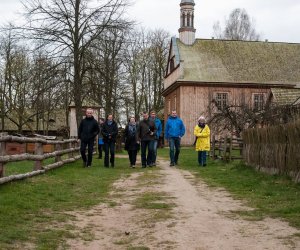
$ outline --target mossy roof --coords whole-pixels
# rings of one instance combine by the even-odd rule
[[[177,44],[181,63],[180,67],[183,67],[183,77],[182,81],[222,82],[227,82],[242,83],[246,82],[257,83],[270,83],[275,84],[296,83],[300,83],[300,44],[267,42],[237,41],[210,39],[197,39],[193,45],[185,45],[177,38]]]
[[[272,88],[271,91],[273,95],[275,104],[284,105],[296,104],[296,103],[300,97],[300,89],[288,89],[276,88]]]

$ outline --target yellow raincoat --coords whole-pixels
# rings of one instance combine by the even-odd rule
[[[195,147],[196,151],[209,151],[210,149],[210,130],[208,126],[209,125],[205,125],[205,126],[203,129],[197,125],[196,125],[194,129],[194,134],[197,138],[196,145]]]

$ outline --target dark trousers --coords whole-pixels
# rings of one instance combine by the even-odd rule
[[[102,158],[103,144],[98,144],[98,149],[99,159],[103,159]]]
[[[136,164],[137,150],[128,150],[128,152],[130,163],[131,165],[135,165]]]
[[[142,164],[143,166],[150,165],[153,163],[153,157],[154,153],[153,144],[154,140],[149,140],[147,141],[141,141],[141,156]],[[147,154],[147,150],[148,148],[148,152]]]
[[[154,140],[153,143],[153,151],[154,149],[153,158],[153,163],[156,163],[157,153],[158,144],[158,140]]]
[[[105,156],[104,161],[104,166],[107,167],[109,166],[109,162],[110,162],[112,167],[114,167],[115,155],[115,142],[109,141],[107,142],[105,142],[104,145]],[[109,158],[109,154],[110,156],[110,161]]]
[[[206,166],[206,157],[207,159],[206,155],[206,151],[198,151],[198,162],[200,166]]]
[[[170,155],[170,160],[172,164],[176,164],[178,163],[178,159],[180,151],[180,143],[181,139],[178,137],[173,137],[169,139]]]
[[[90,166],[92,162],[93,148],[94,144],[94,140],[90,140],[88,141],[81,141],[80,150],[81,155],[83,162],[87,163],[85,164],[89,166]],[[86,149],[88,146],[88,157],[86,157]]]

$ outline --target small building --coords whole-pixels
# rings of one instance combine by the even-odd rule
[[[282,96],[290,96],[292,92],[295,96],[295,102],[299,102],[300,74],[300,44],[262,41],[243,41],[208,39],[196,39],[194,24],[194,0],[181,0],[180,7],[180,18],[179,39],[174,37],[171,39],[163,93],[165,100],[164,118],[166,119],[172,110],[176,110],[186,126],[186,134],[182,140],[182,144],[191,145],[194,140],[193,130],[199,116],[203,115],[209,119],[213,114],[211,107],[213,100],[220,107],[230,104],[246,104],[254,108],[259,108],[265,105],[268,100],[288,99]]]

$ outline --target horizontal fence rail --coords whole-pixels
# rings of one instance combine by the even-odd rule
[[[13,136],[0,136],[0,184],[6,183],[11,181],[24,179],[30,177],[37,175],[42,174],[51,169],[63,166],[64,164],[73,162],[80,159],[79,148],[78,143],[76,139],[58,140],[50,140],[39,138],[32,138]],[[33,171],[27,173],[5,176],[5,164],[13,162],[17,162],[19,161],[33,161]],[[16,143],[23,144],[24,148],[28,149],[27,144],[34,144],[34,150],[29,150],[29,153],[8,154],[7,149],[9,143]],[[47,159],[50,158],[55,158],[55,162],[47,165],[43,165],[43,160]],[[53,144],[53,152],[44,152],[45,146]],[[62,159],[63,155],[67,155],[67,159]]]

